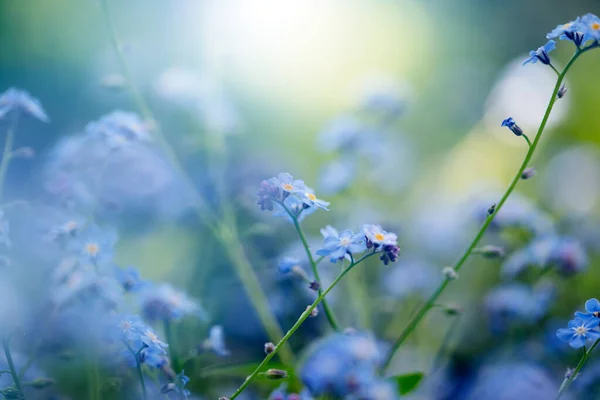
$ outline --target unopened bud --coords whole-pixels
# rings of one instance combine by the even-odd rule
[[[535,168],[531,167],[530,167],[526,169],[525,169],[521,175],[521,179],[526,180],[527,180],[535,176],[536,175],[536,171]]]
[[[164,394],[172,391],[176,389],[176,387],[175,383],[171,382],[162,386],[161,391],[162,394]]]
[[[53,379],[49,378],[41,377],[43,378],[38,378],[31,382],[30,385],[31,386],[37,389],[41,389],[54,385],[55,381]]]
[[[496,208],[496,204],[491,205],[488,209],[487,212],[488,215],[493,215],[495,212]]]
[[[5,399],[9,400],[16,399],[22,399],[21,392],[15,388],[9,387],[8,388],[2,389],[2,391],[1,392]]]
[[[311,310],[310,311],[311,306],[307,306],[306,312],[307,311],[309,311],[310,312],[309,317],[314,317],[318,316],[318,309],[316,307]]]
[[[320,284],[316,281],[312,281],[311,283],[310,281],[309,287],[311,290],[318,291],[320,290]]]
[[[219,400],[229,400],[229,398],[225,397],[219,397]]]
[[[557,96],[559,99],[564,97],[568,89],[567,88],[565,85],[566,84],[562,84],[558,91]]]
[[[444,307],[444,312],[448,315],[454,316],[458,315],[462,312],[462,308],[460,306],[456,305],[448,305]]]
[[[455,269],[449,266],[442,268],[442,272],[446,279],[450,280],[454,280],[458,279],[458,274]]]
[[[278,369],[268,369],[264,374],[268,379],[277,380],[284,379],[288,377],[288,375],[287,371]]]
[[[271,342],[268,342],[264,344],[264,350],[266,354],[268,354],[272,353],[275,349],[275,345]]]
[[[480,254],[486,258],[492,259],[497,258],[503,257],[504,255],[504,249],[500,247],[491,245],[487,245],[475,250],[475,252]]]

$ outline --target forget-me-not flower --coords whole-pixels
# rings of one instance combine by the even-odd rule
[[[523,131],[516,123],[512,117],[509,117],[502,122],[501,126],[503,127],[507,127],[517,136],[521,136],[523,135]]]
[[[223,357],[227,356],[231,353],[226,347],[224,338],[224,334],[223,327],[219,325],[211,326],[209,333],[209,337],[203,342],[202,347],[206,350],[211,350],[216,354]]]
[[[549,65],[551,61],[550,60],[549,53],[555,49],[556,45],[555,40],[549,40],[545,45],[540,47],[534,51],[530,51],[530,57],[523,62],[523,66],[529,63],[536,63],[538,60],[545,65]]]
[[[334,263],[344,258],[348,255],[360,253],[366,250],[365,237],[363,232],[355,233],[348,229],[343,231],[338,234],[334,229],[327,229],[327,235],[324,240],[324,247],[317,251],[316,255],[329,257],[330,261]]]
[[[596,318],[585,320],[576,316],[576,318],[568,322],[568,328],[558,329],[557,334],[558,338],[565,342],[568,342],[572,348],[580,348],[584,346],[587,341],[600,339],[600,331],[597,330],[600,320]]]
[[[585,25],[581,24],[581,19],[579,16],[576,20],[563,24],[558,25],[556,28],[545,36],[549,39],[554,39],[558,38],[561,40],[569,40],[573,42],[577,47],[581,46],[584,41],[585,33]]]
[[[592,319],[600,322],[600,302],[597,298],[593,298],[586,301],[585,305],[586,313],[580,312],[575,312],[575,316],[582,319],[586,321]]]
[[[43,122],[49,122],[49,118],[38,99],[31,96],[28,92],[14,88],[10,88],[0,95],[0,121],[11,112],[23,112]]]
[[[600,40],[600,17],[590,13],[585,15],[581,19],[581,24],[585,26],[585,31],[586,39],[593,40],[597,41]]]

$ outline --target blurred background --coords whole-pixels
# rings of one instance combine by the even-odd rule
[[[600,14],[598,0],[454,0],[269,1],[265,0],[137,0],[108,2],[114,32],[130,74],[130,83],[114,49],[101,2],[90,0],[0,0],[0,92],[13,86],[27,90],[41,101],[51,120],[50,124],[22,121],[15,144],[33,148],[36,158],[14,161],[8,174],[5,201],[33,198],[43,209],[68,204],[119,230],[115,259],[119,265],[135,265],[146,279],[169,282],[202,302],[213,323],[223,326],[230,356],[193,359],[186,367],[193,393],[210,398],[228,393],[248,371],[233,376],[201,372],[207,366],[250,366],[261,358],[263,342],[269,341],[229,255],[236,253],[214,237],[189,206],[199,193],[217,219],[235,214],[237,234],[273,314],[285,332],[315,296],[301,280],[279,273],[277,266],[283,256],[294,256],[306,263],[292,225],[257,210],[255,194],[261,181],[286,171],[303,180],[331,204],[330,211],[307,217],[303,223],[314,251],[320,244],[319,229],[329,224],[342,229],[375,222],[398,234],[402,255],[397,263],[386,267],[375,261],[361,267],[333,292],[331,302],[343,326],[371,332],[383,342],[393,340],[419,302],[440,283],[442,267],[454,263],[474,235],[485,209],[498,200],[526,154],[527,144],[499,124],[510,115],[533,139],[555,83],[555,74],[543,64],[521,66],[529,51],[546,43],[545,35],[557,25],[589,12]],[[599,51],[592,51],[576,63],[566,79],[568,94],[558,102],[533,161],[537,176],[521,183],[484,244],[501,246],[507,255],[499,259],[472,258],[442,300],[461,309],[460,316],[433,313],[395,359],[392,372],[434,371],[414,398],[490,398],[477,385],[497,385],[520,365],[528,383],[545,382],[553,394],[578,355],[554,340],[554,332],[597,291],[600,275],[595,267],[600,249],[600,121],[597,110]],[[88,145],[71,145],[88,124],[115,110],[139,113],[152,130],[159,130],[178,155],[180,166],[159,155],[125,157],[98,177],[102,161]],[[329,331],[323,318],[311,319],[290,342],[296,355]],[[205,338],[208,327],[185,321],[178,328],[181,349],[192,348]],[[66,200],[60,184],[65,179],[94,180],[94,190],[70,191]],[[563,41],[551,57],[560,70],[575,49]],[[594,384],[581,381],[573,395],[596,399]],[[515,277],[528,264],[545,272],[550,264],[557,267],[550,274]],[[262,382],[248,397],[264,398],[278,383]],[[23,221],[57,220],[38,208]],[[338,267],[324,263],[319,267],[327,282],[334,277]],[[128,83],[134,84],[151,114],[132,95]],[[15,235],[26,241],[30,230],[17,226]],[[180,168],[188,172],[189,180],[180,177]],[[548,398],[536,391],[528,398]]]

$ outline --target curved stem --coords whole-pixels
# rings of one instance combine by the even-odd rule
[[[458,272],[462,267],[482,238],[494,218],[508,199],[521,179],[522,173],[527,167],[538,145],[546,125],[551,112],[556,101],[558,92],[566,74],[573,64],[583,51],[577,51],[572,57],[558,77],[550,100],[536,135],[518,171],[507,189],[501,199],[497,204],[493,213],[488,216],[473,240],[457,262],[453,266],[454,270]],[[450,282],[451,281],[446,278],[424,304],[420,308],[410,321],[406,327],[392,345],[390,350],[381,368],[381,373],[384,374],[388,367],[395,353],[403,343],[411,334],[435,303]]]
[[[143,400],[147,400],[147,391],[144,378],[143,371],[142,367],[139,361],[139,355],[143,347],[138,351],[137,352],[132,349],[126,341],[123,341],[123,342],[134,358],[136,363],[136,367],[141,387],[142,388]]]
[[[316,262],[313,257],[307,240],[303,230],[298,220],[298,217],[291,212],[282,201],[280,204],[285,210],[291,218],[305,250],[314,276],[316,281],[319,285],[318,294],[321,296],[323,292],[322,287],[322,283],[319,274]],[[323,309],[327,319],[332,328],[336,331],[339,331],[339,326],[331,308],[325,298],[323,298],[322,303]],[[321,261],[322,257],[318,260]]]
[[[19,392],[22,399],[26,400],[17,371],[15,367],[9,347],[8,338],[3,338],[2,343],[3,341],[3,347],[9,370],[16,388]]]
[[[296,322],[288,331],[285,335],[277,344],[273,352],[266,355],[262,362],[258,365],[251,375],[248,376],[244,382],[228,399],[232,400],[238,397],[250,384],[258,375],[279,350],[310,315],[313,310],[322,302],[325,297],[340,281],[350,270],[363,261],[374,254],[374,252],[370,252],[350,265],[339,274],[329,287],[326,288],[308,308],[304,311]]]
[[[532,144],[529,138],[526,134],[522,134],[523,137],[527,143],[530,148]]]
[[[245,253],[236,231],[236,227],[231,225],[231,221],[220,221],[214,217],[214,208],[209,207],[200,194],[196,192],[194,205],[196,214],[200,222],[207,226],[212,233],[226,251],[248,295],[269,338],[274,341],[283,334],[277,320],[268,306],[268,300],[252,267]],[[107,0],[101,0],[102,9],[110,40],[128,88],[136,105],[144,118],[150,121],[156,121],[148,104],[135,84],[122,50],[117,38],[110,14]],[[153,130],[153,138],[162,149],[173,166],[188,186],[195,190],[195,184],[184,169],[182,164],[174,150],[158,128]],[[294,357],[290,347],[286,346],[282,350],[280,356],[283,363],[287,365],[293,364]]]
[[[593,345],[586,351],[584,347],[584,353],[582,357],[574,370],[570,374],[568,377],[566,377],[561,385],[558,394],[557,392],[556,400],[560,399],[560,398],[568,388],[577,376],[579,372],[586,362],[589,356],[596,346],[600,341],[600,338],[593,343]]]

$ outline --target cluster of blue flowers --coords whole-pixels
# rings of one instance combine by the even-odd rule
[[[600,301],[594,298],[587,300],[585,306],[586,312],[576,312],[573,320],[569,321],[567,329],[562,328],[557,331],[558,338],[567,343],[574,348],[580,348],[584,346],[590,341],[595,341],[600,339],[600,330],[599,326],[600,322]]]

